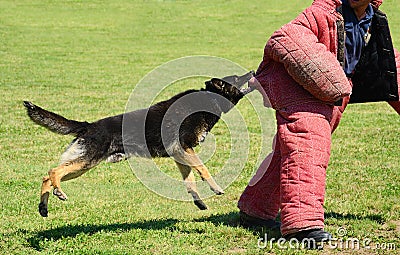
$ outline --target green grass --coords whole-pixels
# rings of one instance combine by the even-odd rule
[[[275,243],[273,249],[261,249],[257,247],[258,233],[238,227],[237,201],[257,165],[261,136],[254,110],[243,100],[238,106],[249,128],[250,150],[245,167],[223,196],[206,199],[211,210],[198,211],[191,202],[181,202],[165,198],[150,191],[134,176],[127,162],[100,165],[80,178],[62,184],[70,200],[62,202],[50,197],[49,218],[42,219],[37,211],[37,206],[42,176],[58,163],[58,158],[71,138],[57,135],[33,124],[27,117],[22,106],[22,100],[29,100],[70,118],[93,121],[99,118],[123,112],[132,89],[147,73],[170,60],[186,56],[207,55],[225,58],[237,63],[247,69],[256,69],[261,59],[265,41],[272,32],[297,15],[310,1],[126,1],[4,1],[0,2],[0,86],[2,98],[0,102],[0,253],[9,254],[237,254],[300,254],[319,253],[294,250],[281,250]],[[347,230],[346,238],[371,239],[374,244],[393,243],[400,249],[400,180],[399,147],[400,117],[384,103],[351,105],[347,110],[340,126],[333,137],[332,157],[327,176],[326,215],[326,228],[334,234],[340,226]],[[216,153],[206,164],[216,174],[229,156],[230,137],[225,123],[221,122],[213,131],[218,146]],[[389,16],[394,44],[400,49],[400,1],[386,0],[382,8]],[[189,87],[201,88],[202,79],[195,79],[188,82],[177,83],[160,95],[160,100]],[[328,250],[324,253],[395,254],[396,250]],[[180,177],[172,160],[158,160],[165,172],[175,178]]]

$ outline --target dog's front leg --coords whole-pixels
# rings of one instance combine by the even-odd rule
[[[207,168],[203,163],[199,157],[197,156],[192,148],[188,148],[183,152],[178,154],[179,156],[178,155],[179,160],[189,166],[196,170],[200,175],[202,179],[206,181],[210,187],[210,188],[215,194],[220,195],[224,194],[224,192],[222,188],[216,183],[214,179],[209,172]]]
[[[195,178],[190,166],[185,165],[175,161],[182,175],[187,191],[192,195],[194,202],[195,205],[201,210],[206,210],[207,208],[206,204],[202,201],[198,193],[196,185]]]

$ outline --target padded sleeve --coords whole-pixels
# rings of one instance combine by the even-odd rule
[[[399,90],[399,96],[400,94],[400,52],[396,49],[394,49],[395,57],[396,64],[397,74],[397,78]]]
[[[328,102],[335,102],[351,94],[351,86],[342,68],[337,60],[335,55],[330,52],[324,44],[319,42],[317,36],[308,28],[301,24],[297,24],[292,22],[284,26],[279,30],[275,32],[267,43],[265,50],[267,55],[275,61],[283,63],[287,71],[292,78],[318,99]]]

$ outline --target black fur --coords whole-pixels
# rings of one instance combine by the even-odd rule
[[[85,162],[85,170],[93,167],[102,161],[117,162],[132,156],[151,157],[174,157],[186,150],[197,146],[204,138],[205,134],[211,130],[220,118],[222,113],[227,113],[250,90],[240,89],[253,75],[252,71],[242,76],[231,76],[220,79],[214,78],[206,82],[206,89],[196,90],[189,90],[176,95],[169,99],[158,103],[147,108],[105,118],[92,123],[69,120],[59,115],[43,109],[30,102],[24,101],[24,105],[30,118],[36,123],[47,128],[52,131],[63,135],[70,134],[76,137],[69,146],[80,149],[80,153],[69,153],[69,147],[62,156],[62,162]],[[201,209],[207,209],[206,205],[196,194],[193,195],[195,204]],[[42,216],[47,215],[47,204],[45,209],[41,207]]]
[[[71,134],[76,136],[80,134],[85,132],[87,127],[89,123],[85,122],[80,122],[72,120],[67,119],[57,114],[50,112],[39,107],[35,105],[30,102],[24,101],[24,106],[26,107],[28,114],[32,121],[42,126],[43,126],[56,133],[64,135]]]

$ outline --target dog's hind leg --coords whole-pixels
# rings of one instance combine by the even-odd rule
[[[194,202],[195,205],[201,210],[205,210],[208,208],[205,204],[201,199],[198,193],[197,189],[194,175],[190,166],[185,165],[175,161],[182,175],[187,191],[192,195]]]
[[[49,171],[49,174],[52,185],[54,189],[52,193],[58,197],[58,198],[62,200],[66,200],[67,198],[66,194],[62,191],[60,183],[61,181],[65,181],[76,178],[84,173],[89,169],[85,169],[85,168],[88,164],[85,162],[80,161],[76,162],[72,161],[73,162],[68,162],[64,163],[57,167]]]
[[[49,175],[42,178],[44,179],[43,180],[41,190],[41,195],[39,207],[39,212],[42,217],[47,217],[48,215],[48,203],[49,195],[51,188],[51,183]]]
[[[201,178],[207,182],[210,187],[210,188],[215,194],[220,195],[224,194],[224,192],[222,188],[216,183],[214,179],[209,172],[207,168],[203,163],[199,157],[197,156],[192,148],[189,148],[184,151],[175,155],[176,161],[178,161],[193,168],[194,169],[200,174]]]
[[[50,170],[48,176],[43,177],[43,181],[41,191],[41,197],[39,207],[39,212],[42,217],[47,217],[48,213],[48,204],[49,194],[52,186],[54,189],[52,193],[62,200],[66,200],[67,198],[66,194],[62,190],[60,186],[60,182],[69,180],[78,177],[84,173],[89,170],[87,162],[77,161],[79,162],[67,162],[62,164],[57,167]]]

